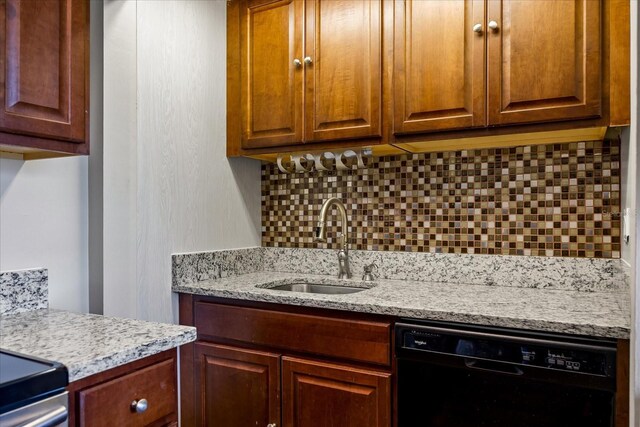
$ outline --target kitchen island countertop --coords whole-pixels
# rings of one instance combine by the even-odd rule
[[[88,314],[83,314],[51,309],[39,309],[20,313],[0,315],[0,348],[59,362],[67,366],[69,373],[69,383],[77,380],[194,341],[196,337],[196,329],[191,327]]]

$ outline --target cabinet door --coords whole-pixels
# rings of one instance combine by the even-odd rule
[[[390,406],[391,402],[390,385],[390,374],[325,363],[287,357],[282,357],[283,377],[283,427],[390,427]]]
[[[302,65],[296,65],[295,60],[302,61],[302,18],[303,4],[301,0],[260,1],[248,0],[243,3],[240,25],[241,81],[242,148],[257,148],[293,144],[302,142],[302,114],[303,102],[302,83],[304,71]]]
[[[419,0],[395,1],[394,64],[394,133],[405,133],[485,126],[485,50],[484,29],[474,32],[474,25],[484,23],[484,2],[475,0],[430,1]]]
[[[270,353],[204,343],[195,343],[196,375],[196,390],[198,394],[196,403],[197,425],[206,426],[244,427],[249,426],[266,426],[271,423],[280,424],[280,384],[279,355]]]
[[[86,139],[88,89],[85,85],[85,75],[88,71],[88,6],[86,0],[0,0],[0,115],[0,131],[48,138],[82,142]]]
[[[600,25],[601,4],[599,0],[565,0],[543,1],[517,0],[489,0],[487,22],[495,21],[497,28],[488,31],[489,125],[562,120],[600,116],[601,111],[601,48]]]
[[[306,0],[305,55],[312,63],[305,62],[305,142],[340,139],[381,136],[381,95],[382,87],[381,34],[381,1],[377,0]]]

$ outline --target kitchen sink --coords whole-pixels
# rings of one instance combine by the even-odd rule
[[[272,286],[265,287],[266,289],[286,291],[307,293],[324,294],[348,294],[360,292],[369,288],[326,284],[321,284],[302,282],[296,282],[294,283],[288,283]]]

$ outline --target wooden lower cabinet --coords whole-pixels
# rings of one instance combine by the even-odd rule
[[[283,427],[381,427],[390,425],[391,374],[342,366],[321,362],[287,357],[283,357],[282,365],[283,399]]]
[[[271,353],[203,342],[194,344],[197,400],[196,405],[196,425],[201,426],[221,426],[232,427],[255,426],[313,427],[381,427],[390,425],[391,374],[312,360],[289,357]]]
[[[248,427],[390,427],[392,397],[391,322],[385,317],[261,303],[245,303],[215,298],[181,294],[180,299],[180,324],[196,326],[199,341],[181,347],[181,417],[183,426]]]
[[[206,343],[196,343],[195,347],[196,379],[196,388],[198,395],[196,403],[196,414],[197,426],[266,426],[270,424],[280,425],[280,356],[275,354]]]
[[[176,350],[174,349],[130,363],[72,382],[69,386],[69,427],[88,427],[117,426],[146,427],[177,426],[178,417],[177,400],[177,373]],[[142,399],[147,400],[147,410],[136,412],[133,403]]]

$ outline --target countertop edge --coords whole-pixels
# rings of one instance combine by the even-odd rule
[[[183,345],[195,341],[197,338],[196,328],[187,326],[179,325],[189,329],[177,335],[170,335],[162,339],[156,339],[149,342],[139,344],[130,348],[116,352],[114,354],[80,363],[66,365],[69,371],[69,383],[124,365]]]
[[[468,323],[509,328],[533,330],[578,335],[620,339],[630,339],[630,328],[622,326],[609,326],[590,323],[576,323],[552,321],[541,319],[528,319],[448,311],[439,311],[427,309],[401,308],[405,314],[399,315],[387,312],[396,309],[392,306],[388,307],[366,304],[348,304],[342,301],[315,300],[289,295],[280,295],[260,294],[248,291],[228,290],[205,288],[196,283],[189,285],[172,286],[172,292],[203,296],[288,305],[293,305],[332,310],[350,311],[363,313],[430,320]]]
[[[197,332],[195,327],[170,323],[162,323],[135,319],[107,316],[89,313],[79,313],[55,309],[39,309],[25,312],[15,313],[0,316],[0,348],[30,356],[58,362],[67,367],[69,383],[175,348],[197,340]]]

